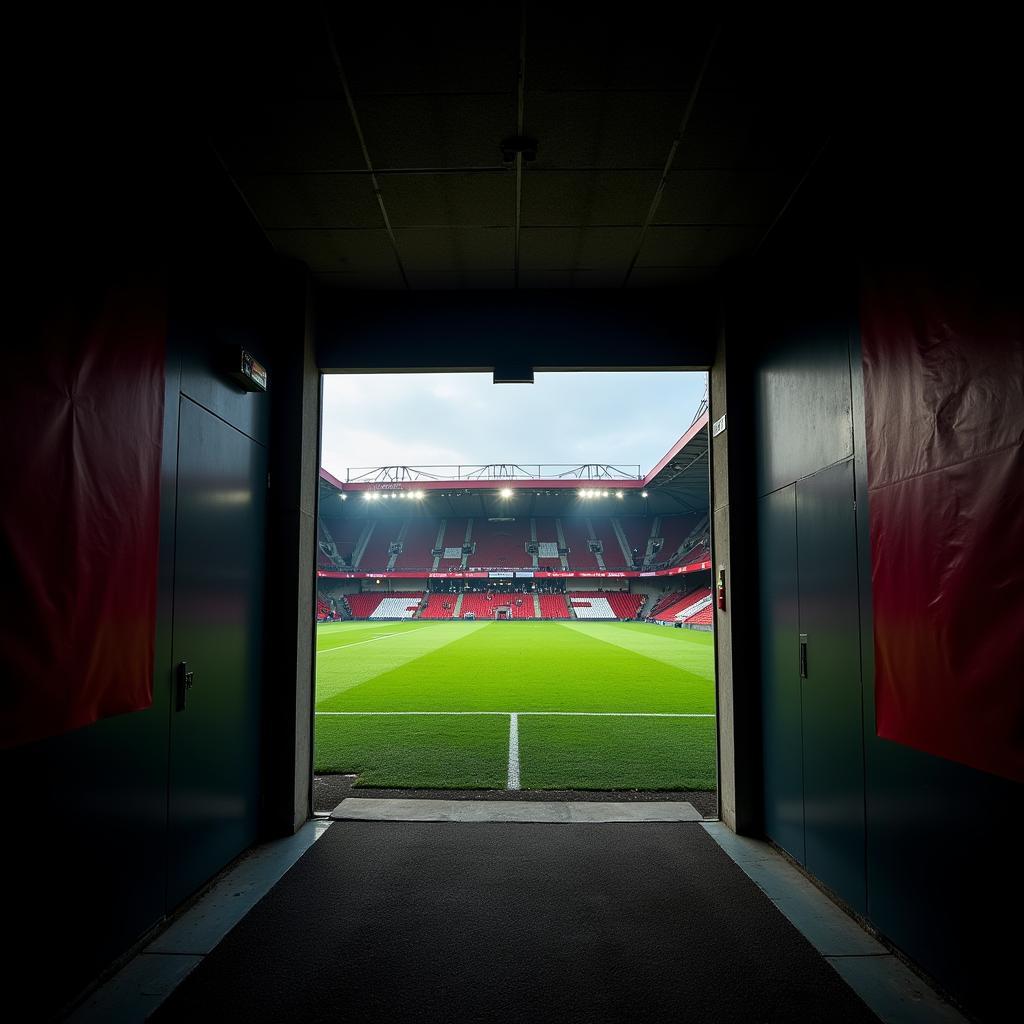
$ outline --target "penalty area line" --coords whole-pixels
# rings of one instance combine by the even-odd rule
[[[315,715],[352,716],[502,716],[507,717],[530,716],[601,717],[685,718],[716,718],[715,713],[674,713],[610,712],[559,712],[537,711],[516,712],[484,710],[476,711],[359,711],[315,711]]]
[[[518,717],[517,713],[510,713],[509,718],[509,745],[507,779],[507,790],[516,791],[520,789],[520,772],[518,726]]]
[[[379,634],[370,639],[336,646],[331,648],[321,649],[316,652],[317,655],[364,644],[376,642],[388,638],[406,636],[420,629],[408,630],[408,631]]]

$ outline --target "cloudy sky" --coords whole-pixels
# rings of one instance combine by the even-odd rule
[[[530,463],[605,463],[650,469],[690,424],[705,392],[705,373],[538,373],[534,385],[492,384],[491,374],[327,375],[324,380],[322,467],[343,481],[348,468],[361,466],[469,464],[503,462]]]

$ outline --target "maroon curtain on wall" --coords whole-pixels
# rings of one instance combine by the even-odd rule
[[[861,299],[876,666],[876,727],[879,736],[1012,779],[1024,780],[1024,309],[1018,299],[1007,300],[964,278],[904,272],[869,273]]]
[[[161,285],[148,282],[81,290],[41,308],[25,345],[12,354],[6,381],[0,384],[4,433],[0,446],[0,478],[6,493],[0,508],[0,552],[4,606],[0,627],[0,745],[10,747],[71,730],[106,716],[147,708],[152,702],[159,521],[159,488],[164,398],[166,298]]]

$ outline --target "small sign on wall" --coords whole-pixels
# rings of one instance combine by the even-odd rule
[[[712,436],[716,437],[726,430],[726,416],[724,413],[720,418],[715,421],[712,427]]]

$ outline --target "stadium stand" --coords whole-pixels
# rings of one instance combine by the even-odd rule
[[[675,561],[677,550],[689,536],[704,513],[692,513],[687,515],[667,516],[661,517],[658,534],[664,542],[660,550],[652,559],[652,563],[660,563],[670,564]]]
[[[617,618],[627,620],[635,619],[638,611],[644,602],[646,595],[621,592],[604,594]]]
[[[569,602],[577,619],[602,619],[609,620],[617,618],[606,597],[595,594],[583,593],[581,594],[569,594]]]
[[[618,519],[631,551],[636,549],[640,563],[643,560],[651,530],[651,522],[649,518],[634,516],[625,516]]]
[[[534,619],[535,615],[532,595],[519,593],[511,594],[497,594],[466,593],[463,597],[461,611],[463,618],[467,612],[471,612],[479,619],[493,619],[497,608],[506,607],[510,608],[512,619]]]
[[[339,564],[347,566],[351,564],[352,558],[360,537],[367,524],[367,520],[360,518],[328,518],[324,516],[324,523],[327,527],[334,542]]]
[[[642,605],[645,599],[644,595],[618,592],[571,591],[566,595],[578,619],[619,619],[630,620],[635,618],[638,610]]]
[[[545,552],[554,550],[554,554],[538,554],[538,562],[540,566],[557,568],[560,563],[560,558],[557,553],[558,535],[556,523],[554,517],[539,517],[535,519],[536,533],[536,538],[539,544],[546,545],[554,545],[554,548],[544,548]]]
[[[568,557],[569,566],[572,570],[583,571],[595,570],[600,568],[595,556],[589,550],[587,544],[589,535],[585,523],[582,519],[563,517],[561,521],[567,545],[570,550]]]
[[[419,616],[423,619],[436,620],[452,619],[457,599],[457,594],[437,593],[427,595],[426,604]]]
[[[649,613],[648,618],[653,618],[657,617],[659,613],[684,597],[685,595],[683,591],[672,591],[659,599]]]
[[[690,614],[694,614],[703,606],[700,602],[710,602],[711,594],[711,589],[707,587],[690,593],[670,604],[651,616],[651,618],[660,621],[671,622],[675,621],[678,615],[691,609]]]
[[[386,594],[352,594],[346,596],[354,619],[367,619]]]
[[[542,619],[567,619],[571,617],[564,595],[556,594],[554,595],[539,595],[539,600]]]
[[[414,616],[420,605],[423,596],[421,592],[409,592],[403,594],[384,596],[368,618],[372,619],[408,619]]]
[[[435,517],[387,517],[378,518],[334,519],[326,522],[330,533],[321,529],[318,535],[318,567],[325,570],[352,568],[369,573],[386,571],[391,557],[389,547],[402,535],[403,551],[396,556],[392,570],[429,570],[434,562],[433,550],[441,520]],[[473,518],[471,540],[477,549],[467,560],[468,567],[526,569],[533,566],[533,557],[525,550],[530,538],[529,518],[524,516],[509,521]],[[568,554],[569,568],[586,572],[603,568],[588,547],[589,533],[583,517],[561,518]],[[590,517],[595,534],[602,541],[604,568],[611,570],[634,568],[624,554],[611,516]],[[662,517],[659,532],[666,544],[652,561],[659,564],[674,561],[670,555],[692,532],[698,520],[693,515]],[[457,568],[461,561],[467,518],[446,519],[442,550],[450,553],[438,558],[438,570]],[[538,566],[559,569],[558,532],[554,517],[539,517],[535,520],[537,541],[550,547],[547,554],[538,556]],[[636,548],[641,558],[645,554],[651,521],[638,516],[617,519],[631,549]],[[685,564],[708,560],[706,538],[681,559]],[[357,564],[352,563],[361,538],[372,523],[373,530]]]
[[[524,548],[529,540],[529,521],[525,518],[506,521],[496,521],[480,518],[474,519],[472,539],[476,546],[475,551],[469,558],[467,564],[472,567],[507,568],[522,568],[532,564],[532,560]]]
[[[364,593],[347,595],[347,600],[354,619],[384,618],[412,618],[423,596],[423,591],[404,591],[391,593]],[[380,611],[383,602],[387,602]]]
[[[466,518],[448,518],[446,522],[442,546],[442,553],[439,559],[439,568],[450,568],[459,564],[462,558],[462,548],[465,536],[467,522]]]
[[[684,624],[689,625],[712,625],[714,609],[712,604],[709,603],[696,613],[688,617],[684,620]]]
[[[406,531],[403,540],[403,550],[395,559],[393,570],[404,568],[421,570],[430,567],[433,562],[432,548],[436,539],[439,523],[435,518],[412,518],[407,521]]]
[[[602,557],[607,568],[624,568],[624,555],[610,517],[604,517],[592,516],[591,522],[596,538],[601,541],[603,548]]]
[[[334,617],[329,603],[325,600],[323,596],[318,593],[317,598],[317,617],[318,621],[325,621],[330,620]]]
[[[367,544],[358,562],[358,568],[363,571],[382,571],[386,570],[389,558],[389,543],[397,537],[401,524],[401,520],[381,518],[375,521],[375,526]]]
[[[699,563],[710,559],[710,553],[706,542],[704,540],[679,559],[679,564],[688,565]]]

